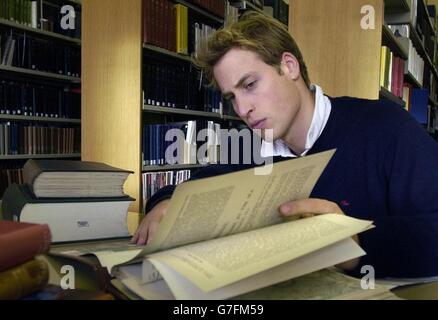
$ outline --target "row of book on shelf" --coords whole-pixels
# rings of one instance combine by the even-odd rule
[[[205,39],[214,32],[218,25],[217,20],[208,24],[201,18],[197,15],[191,14],[188,7],[182,4],[176,4],[172,1],[168,0],[144,0],[143,5],[144,14],[143,25],[143,42],[152,45],[185,55],[197,54],[202,39]],[[216,2],[221,4],[225,11],[221,11],[220,17],[224,17],[225,12],[225,24],[232,23],[238,19],[238,9],[230,5],[228,1],[221,0]]]
[[[171,185],[178,185],[186,180],[190,179],[191,174],[191,170],[174,170],[172,171],[146,172],[142,174],[142,194],[143,212],[144,212],[147,201],[160,189],[166,186]]]
[[[27,0],[5,0],[0,2],[0,19],[4,19],[10,21],[29,27],[57,33],[70,37],[80,38],[81,34],[81,14],[79,5],[73,7],[74,12],[69,11],[69,19],[74,19],[74,28],[62,28],[60,22],[66,15],[67,11],[63,13],[61,10],[61,5],[59,5],[55,2],[50,2],[41,0],[37,1]],[[67,4],[71,5],[71,2]]]
[[[0,122],[0,155],[21,155],[44,154],[71,154],[80,152],[80,128],[76,127],[66,127],[61,125],[43,124],[30,124],[23,122]]]
[[[8,186],[14,183],[22,184],[23,183],[23,179],[22,170],[23,164],[21,163],[17,163],[11,164],[3,162],[1,163],[0,164],[0,195],[2,196],[4,192]]]
[[[80,77],[81,69],[80,60],[81,51],[80,46],[60,43],[51,39],[45,39],[30,35],[25,31],[10,29],[3,29],[3,31],[0,30],[0,61],[2,65],[46,72],[75,77]]]
[[[408,59],[407,63],[405,67],[405,73],[410,73],[418,82],[422,87],[423,81],[425,65],[424,59],[423,59],[414,46],[412,40],[410,39],[411,27],[409,24],[402,24],[400,25],[388,25],[389,29],[394,33],[402,47],[403,47],[408,54]]]
[[[148,105],[177,108],[219,113],[222,106],[222,96],[219,91],[209,86],[201,72],[189,64],[175,64],[150,58],[144,63],[143,82],[143,104]]]
[[[178,164],[199,164],[213,163],[217,162],[219,157],[220,132],[221,124],[208,120],[197,120],[195,121],[187,121],[164,124],[145,125],[143,128],[143,148],[142,157],[144,166],[151,165]],[[205,145],[204,152],[200,149],[201,145]]]
[[[380,81],[380,86],[390,92],[395,96],[401,98],[405,103],[405,107],[421,124],[427,124],[430,117],[429,104],[429,96],[433,96],[436,91],[437,84],[431,75],[430,68],[425,65],[425,60],[421,57],[410,38],[411,26],[407,24],[401,24],[397,25],[388,25],[389,28],[397,38],[399,42],[408,54],[408,57],[406,61],[399,57],[386,46],[381,46]],[[405,75],[408,75],[415,80],[417,84],[405,79]],[[418,86],[424,88],[416,88]]]
[[[25,81],[5,80],[0,80],[0,114],[4,114],[30,116],[43,117],[76,119],[80,119],[81,103],[80,88],[58,85],[58,86],[42,83]]]
[[[403,89],[405,69],[405,60],[397,56],[386,46],[381,46],[381,59],[380,82],[380,86],[391,92],[396,96],[403,99]]]

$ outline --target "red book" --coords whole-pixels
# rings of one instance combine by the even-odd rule
[[[51,235],[49,227],[45,224],[36,224],[7,221],[0,221],[0,271],[2,271],[24,263],[34,258],[36,255],[48,252],[51,244]]]

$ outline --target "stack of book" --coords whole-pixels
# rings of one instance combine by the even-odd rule
[[[0,221],[0,300],[7,299],[19,299],[42,289],[47,285],[49,276],[49,271],[47,263],[41,260],[36,259],[36,255],[48,252],[50,247],[51,235],[48,225],[42,225],[9,221]]]
[[[62,242],[125,237],[129,236],[126,220],[129,204],[134,200],[123,192],[123,186],[131,171],[116,168],[102,163],[94,162],[59,160],[28,160],[23,168],[23,174],[24,184],[11,184],[4,193],[2,205],[4,219],[32,223],[45,223],[50,227],[53,242]]]

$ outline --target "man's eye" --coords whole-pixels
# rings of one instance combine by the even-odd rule
[[[247,89],[251,89],[255,85],[256,81],[252,81],[254,82],[249,82],[251,83],[247,84],[245,88]]]

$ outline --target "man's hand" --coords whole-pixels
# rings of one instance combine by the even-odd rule
[[[158,226],[167,210],[170,200],[164,200],[155,205],[151,211],[147,213],[141,222],[131,240],[131,243],[135,243],[139,245],[143,245],[149,243],[153,238]]]
[[[284,218],[306,218],[311,217],[317,215],[330,213],[345,214],[341,209],[336,203],[325,200],[319,199],[311,199],[306,199],[288,202],[283,204],[279,207],[279,211]],[[358,265],[359,259],[358,258],[336,265],[340,268],[346,270],[352,270]],[[359,243],[358,235],[355,235],[351,238],[357,243]]]
[[[319,199],[311,199],[307,199],[292,201],[285,203],[280,206],[279,210],[281,214],[284,218],[290,218],[294,217],[299,218],[305,218],[317,215],[329,213],[333,213],[344,214],[340,207],[336,203],[325,200]]]

